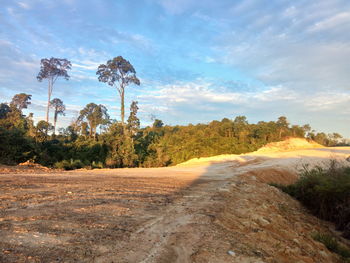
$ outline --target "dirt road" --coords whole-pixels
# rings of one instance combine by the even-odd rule
[[[234,187],[238,194],[240,182],[244,187],[247,182],[237,181],[238,175],[248,176],[252,180],[267,178],[286,181],[295,179],[294,171],[301,167],[303,163],[320,163],[330,158],[334,158],[343,162],[350,154],[350,148],[323,148],[283,152],[263,153],[255,153],[237,156],[232,155],[196,160],[174,167],[101,170],[48,173],[13,174],[9,173],[0,174],[0,262],[298,262],[296,261],[273,261],[272,252],[249,250],[239,246],[239,231],[233,228],[229,230],[222,213],[227,210],[228,201]],[[325,252],[324,258],[314,256],[318,261],[307,260],[299,262],[327,262],[331,256]],[[238,200],[236,196],[235,206],[247,199]],[[312,224],[322,227],[322,223],[315,224],[310,218]],[[301,209],[294,202],[291,206]],[[250,197],[249,191],[244,194]],[[316,251],[321,249],[315,245]]]

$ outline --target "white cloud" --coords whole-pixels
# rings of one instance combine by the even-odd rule
[[[164,109],[170,109],[169,106],[184,105],[186,104],[190,107],[194,107],[211,104],[224,106],[233,105],[250,106],[254,104],[269,102],[280,101],[295,100],[297,96],[296,92],[280,87],[271,87],[263,91],[255,92],[233,91],[223,87],[217,87],[209,82],[197,81],[199,82],[178,83],[156,87],[150,92],[147,94],[137,96],[142,101],[152,101],[157,102],[157,105],[165,105]]]
[[[350,113],[350,109],[347,108],[349,107],[342,108],[342,105],[350,105],[350,92],[322,92],[320,93],[319,93],[309,97],[309,99],[305,100],[305,106],[309,108],[311,112],[312,111],[318,111],[316,112],[325,111],[334,111],[338,113],[336,114],[340,114],[345,111],[346,111],[346,115]]]
[[[323,20],[315,23],[315,24],[310,27],[309,27],[308,31],[313,32],[315,32],[327,30],[331,30],[336,27],[346,24],[349,24],[350,26],[350,12],[341,12]]]
[[[288,6],[290,7],[286,8],[282,14],[283,16],[287,18],[291,18],[295,17],[298,13],[298,11],[296,7],[292,5],[293,6]]]
[[[94,70],[96,71],[98,67],[102,62],[98,62],[87,60],[82,60],[84,61],[80,61],[76,63],[73,62],[72,65],[73,68],[79,68],[87,70]]]
[[[29,4],[25,2],[17,2],[18,6],[24,9],[30,9],[31,8]]]

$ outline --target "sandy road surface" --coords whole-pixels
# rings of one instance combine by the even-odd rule
[[[102,170],[31,174],[0,174],[0,262],[236,262],[226,253],[235,238],[231,234],[219,233],[214,223],[217,216],[221,211],[225,196],[220,194],[228,192],[231,185],[231,179],[237,175],[249,172],[268,171],[268,169],[297,170],[304,163],[319,164],[330,158],[344,161],[350,154],[350,148],[323,148],[283,152],[258,153],[236,156],[232,155],[221,156],[191,161],[176,167]],[[212,243],[212,250],[206,248],[207,258],[197,253]],[[251,260],[241,262],[264,262]]]

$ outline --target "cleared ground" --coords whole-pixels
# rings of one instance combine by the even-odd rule
[[[251,249],[239,246],[238,242],[250,233],[259,233],[259,227],[253,225],[254,221],[261,222],[260,228],[264,229],[269,223],[257,213],[257,217],[252,217],[254,213],[251,209],[259,210],[260,205],[252,199],[251,204],[246,199],[254,196],[254,190],[242,186],[250,184],[264,190],[263,181],[292,181],[295,177],[294,171],[300,168],[305,163],[318,164],[330,158],[334,158],[343,162],[350,153],[350,148],[316,148],[282,152],[265,151],[239,156],[221,156],[213,158],[195,160],[176,167],[141,169],[121,169],[63,172],[33,171],[15,171],[6,170],[0,176],[0,262],[298,262],[287,260],[290,252],[280,253],[279,261],[273,261],[276,253],[263,248]],[[323,255],[313,255],[312,252],[303,252],[300,262],[339,262],[325,251]],[[321,228],[326,227],[310,218],[310,225]],[[253,222],[243,228],[239,227],[237,222],[249,221]],[[258,247],[263,240],[250,240]],[[234,257],[226,252],[235,249]],[[272,192],[279,195],[276,191],[267,188],[266,192]],[[292,203],[293,209],[303,209]],[[315,245],[316,254],[321,248]],[[240,218],[233,218],[240,213]],[[237,195],[241,190],[243,195]]]

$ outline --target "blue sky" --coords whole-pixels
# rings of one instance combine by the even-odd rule
[[[251,123],[261,120],[275,120],[283,114],[294,124],[309,124],[318,131],[338,132],[350,138],[350,0],[296,0],[292,1],[280,0],[243,0],[238,1],[226,0],[146,0],[142,1],[106,0],[20,0],[0,0],[0,101],[10,101],[13,95],[20,92],[32,93],[32,104],[26,112],[34,112],[35,120],[44,119],[47,96],[47,84],[36,80],[41,58],[59,57],[71,60],[73,65],[69,81],[58,80],[54,88],[53,97],[61,98],[67,106],[67,115],[59,119],[58,126],[66,126],[77,116],[80,109],[90,102],[106,105],[112,118],[119,119],[119,99],[116,90],[98,81],[95,73],[98,65],[120,54],[133,64],[141,81],[141,86],[131,86],[127,88],[126,103],[128,107],[133,99],[139,101],[141,123],[149,125],[153,114],[168,124],[181,124],[205,122],[225,117],[232,118],[238,115],[245,115]]]

